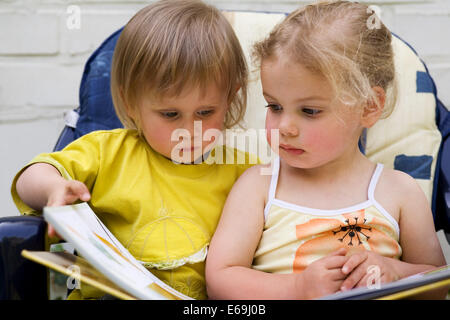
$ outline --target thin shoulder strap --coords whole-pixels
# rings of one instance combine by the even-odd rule
[[[268,211],[275,197],[275,195],[277,187],[279,172],[280,165],[280,161],[279,156],[276,156],[272,163],[272,174],[271,179],[268,196],[267,202],[264,210],[264,214],[265,222],[267,219]]]
[[[375,170],[373,174],[369,185],[368,192],[368,199],[371,200],[375,200],[374,195],[376,187],[377,184],[380,176],[383,169],[383,164],[379,163],[378,162]]]
[[[269,190],[268,201],[269,202],[273,200],[275,196],[278,180],[280,164],[280,159],[278,155],[274,160],[273,165],[271,181]]]

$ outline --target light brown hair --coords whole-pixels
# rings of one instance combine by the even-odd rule
[[[392,37],[390,32],[379,19],[375,25],[373,18],[378,19],[372,10],[363,4],[347,1],[321,1],[296,10],[290,14],[279,24],[272,31],[266,39],[254,45],[253,55],[257,62],[261,63],[264,59],[275,58],[279,55],[287,55],[293,62],[298,63],[315,73],[325,77],[333,89],[336,97],[346,104],[364,106],[371,102],[379,103],[375,93],[372,88],[376,86],[383,88],[387,95],[382,117],[386,117],[392,112],[396,99],[395,70],[391,43]]]
[[[214,83],[227,94],[230,106],[225,118],[225,128],[229,128],[239,123],[244,116],[246,107],[248,74],[246,60],[239,42],[230,24],[218,9],[200,1],[190,0],[166,0],[156,2],[140,10],[125,26],[117,42],[113,58],[111,73],[111,91],[116,113],[125,127],[139,129],[139,118],[136,122],[127,115],[127,108],[137,108],[141,99],[150,98],[159,99],[166,95],[178,96],[184,90],[199,86],[202,90]]]

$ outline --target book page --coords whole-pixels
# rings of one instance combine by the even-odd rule
[[[66,241],[70,242],[81,255],[98,270],[120,287],[136,297],[142,299],[193,299],[180,293],[160,280],[150,272],[136,260],[110,232],[97,217],[87,203],[82,203],[75,205],[71,205],[59,207],[44,207],[44,217]]]

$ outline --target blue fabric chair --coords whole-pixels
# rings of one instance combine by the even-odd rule
[[[437,230],[443,229],[446,233],[447,239],[450,243],[450,111],[437,99],[438,106],[436,122],[442,135],[442,142],[439,154],[437,170],[436,171],[437,178],[435,184],[435,189],[433,199],[434,206],[433,210],[435,225]]]
[[[110,72],[112,59],[115,46],[123,27],[108,37],[90,57],[85,66],[80,86],[79,97],[80,107],[65,115],[66,125],[61,134],[55,146],[54,151],[62,150],[67,144],[83,135],[95,130],[122,128],[123,126],[116,115],[113,104],[110,89]]]

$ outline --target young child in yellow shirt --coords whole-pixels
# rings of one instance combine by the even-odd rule
[[[239,176],[257,160],[231,147],[215,144],[217,136],[206,133],[220,132],[239,123],[245,113],[247,80],[247,66],[241,47],[229,23],[217,9],[198,1],[183,1],[172,0],[156,2],[142,9],[125,26],[115,48],[111,73],[111,90],[116,113],[126,128],[109,131],[95,131],[78,139],[59,152],[40,154],[16,175],[12,188],[13,200],[23,214],[39,214],[44,206],[59,206],[87,200],[90,206],[107,227],[136,258],[158,277],[177,290],[196,299],[206,299],[204,268],[207,249],[229,190]],[[72,292],[71,298],[99,298],[103,293],[82,284],[81,291]],[[243,157],[246,163],[235,163]]]

